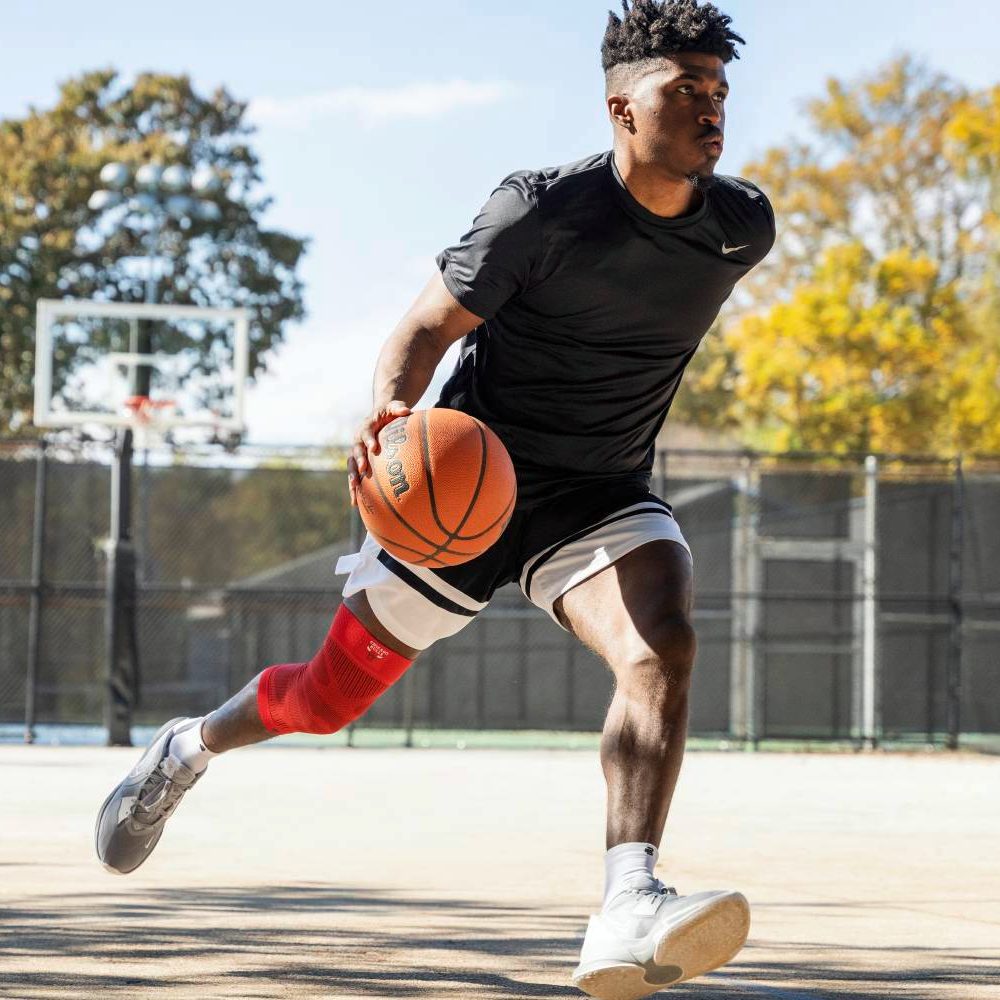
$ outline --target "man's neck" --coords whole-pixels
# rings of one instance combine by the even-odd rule
[[[704,196],[689,180],[672,177],[664,173],[662,169],[652,165],[638,162],[628,148],[615,148],[613,153],[616,168],[630,195],[652,214],[668,219],[677,218],[693,213],[701,206]]]

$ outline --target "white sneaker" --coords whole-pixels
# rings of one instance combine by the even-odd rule
[[[659,891],[628,889],[610,901],[601,913],[590,918],[578,966],[573,975],[573,984],[597,1000],[637,1000],[664,988],[700,976],[730,961],[743,947],[750,928],[749,904],[743,895],[734,891],[706,891],[683,897],[659,883]]]

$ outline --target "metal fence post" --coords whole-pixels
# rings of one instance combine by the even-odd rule
[[[403,677],[402,698],[403,704],[402,721],[405,734],[404,747],[413,748],[415,693],[414,671],[408,669]]]
[[[34,732],[37,704],[37,684],[40,644],[41,618],[44,578],[44,563],[43,559],[45,540],[47,469],[46,454],[47,442],[43,438],[39,443],[35,482],[33,521],[31,573],[31,591],[29,609],[27,665],[25,693],[25,718],[24,741],[29,744],[34,742]]]
[[[873,748],[878,745],[880,735],[877,710],[879,689],[877,645],[877,526],[878,478],[878,459],[870,454],[865,460],[865,491],[862,584],[863,615],[861,715],[860,737],[863,745]]]
[[[759,568],[756,553],[757,516],[754,507],[758,490],[759,474],[752,457],[744,456],[736,483],[735,516],[735,529],[732,541],[733,564],[732,569],[731,669],[730,678],[730,732],[733,737],[755,746],[758,741],[757,686],[754,652],[758,613]]]
[[[563,640],[566,659],[567,680],[565,692],[565,703],[567,726],[568,730],[575,730],[576,707],[576,672],[575,641],[570,635],[564,635]]]
[[[668,450],[662,449],[657,454],[658,476],[658,495],[665,500],[667,499],[668,483]]]
[[[952,506],[949,570],[949,608],[950,622],[947,673],[947,745],[949,749],[958,750],[961,724],[961,700],[964,610],[963,605],[963,562],[965,499],[963,461],[959,455],[955,463]]]

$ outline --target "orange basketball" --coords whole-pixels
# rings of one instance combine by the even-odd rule
[[[479,420],[459,411],[437,408],[417,411],[393,421],[379,432],[380,454],[368,454],[373,474],[362,478],[359,493],[359,512],[369,533],[389,553],[400,561],[433,569],[464,563],[478,556],[498,540],[513,512],[516,496],[516,480],[511,458],[499,438]]]

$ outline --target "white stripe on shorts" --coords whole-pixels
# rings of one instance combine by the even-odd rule
[[[521,589],[529,600],[547,613],[562,627],[552,607],[557,599],[571,589],[646,543],[656,540],[674,541],[683,546],[690,556],[690,549],[676,521],[660,501],[650,499],[610,513],[594,525],[581,531],[533,556],[524,566],[520,579]]]
[[[377,619],[392,635],[411,648],[423,650],[439,639],[455,634],[469,623],[487,604],[475,601],[425,568],[393,561],[390,567],[379,544],[367,535],[359,553],[339,558],[336,567],[337,575],[350,573],[342,591],[345,598],[363,590]]]

